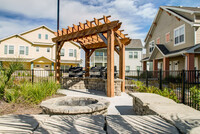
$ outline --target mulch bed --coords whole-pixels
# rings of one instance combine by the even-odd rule
[[[0,100],[0,117],[1,115],[14,114],[18,115],[23,114],[40,114],[42,113],[42,109],[40,108],[40,104],[36,105],[37,104],[28,104],[18,103],[20,104],[16,103],[8,103],[2,100]],[[54,98],[64,96],[66,95],[61,94],[57,94],[46,98],[45,100],[52,98]]]

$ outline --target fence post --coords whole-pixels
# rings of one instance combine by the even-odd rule
[[[138,80],[139,82],[139,76],[140,70],[137,70]]]
[[[31,70],[32,74],[32,85],[34,82],[34,70],[33,69]]]
[[[146,70],[146,87],[148,87],[148,70]]]
[[[159,86],[160,90],[162,90],[162,69],[160,69],[159,73],[160,71],[159,76],[160,77]]]
[[[182,103],[185,104],[185,73],[186,73],[184,69],[182,71]]]

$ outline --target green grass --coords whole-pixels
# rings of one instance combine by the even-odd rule
[[[50,82],[45,82],[35,83],[32,85],[33,84],[29,82],[25,82],[21,84],[15,86],[11,89],[6,89],[5,96],[4,96],[5,98],[8,102],[19,103],[38,104],[47,97],[56,94],[57,91],[60,87],[60,85],[59,85],[54,82]]]

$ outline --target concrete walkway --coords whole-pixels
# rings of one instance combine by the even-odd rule
[[[127,94],[126,93],[122,93],[121,96],[117,96],[110,98],[111,97],[106,97],[105,93],[103,92],[98,91],[94,90],[89,90],[85,89],[79,90],[71,90],[61,89],[57,92],[64,94],[68,95],[66,96],[71,96],[94,97],[100,97],[106,99],[110,101],[110,105],[108,109],[108,115],[135,115],[135,114],[132,107],[133,106],[132,101],[132,97],[131,97]]]

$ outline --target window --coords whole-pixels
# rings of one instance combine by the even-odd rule
[[[50,48],[48,46],[47,51],[48,52],[50,52]]]
[[[41,34],[38,34],[38,39],[41,39]]]
[[[9,54],[14,54],[14,46],[9,46]]]
[[[133,52],[129,52],[129,58],[132,59],[133,57]]]
[[[158,37],[156,41],[156,44],[160,44],[160,38]]]
[[[126,66],[126,71],[129,71],[130,70],[130,66]]]
[[[137,59],[138,57],[138,52],[134,52],[134,59]]]
[[[26,46],[26,55],[30,54],[29,53],[29,48],[30,47]]]
[[[168,43],[170,40],[170,32],[168,32],[167,34],[166,32],[165,39],[165,43]]]
[[[100,55],[99,52],[95,52],[95,56],[99,56]]]
[[[74,49],[74,57],[77,57],[77,51],[78,50]]]
[[[100,52],[100,56],[103,56],[103,52]]]
[[[39,52],[39,47],[36,47],[36,52]]]
[[[19,53],[20,55],[24,55],[25,53],[24,46],[20,46],[19,49]]]
[[[183,25],[179,27],[174,30],[174,45],[178,45],[184,43],[185,41],[185,25]]]
[[[154,44],[154,40],[150,42],[149,45],[149,52],[151,53],[153,51],[155,43]]]
[[[48,37],[48,34],[45,34],[45,38],[47,41]]]
[[[60,56],[64,56],[65,54],[65,49],[61,49],[61,51]]]
[[[69,49],[69,57],[73,57],[73,49]]]
[[[4,54],[8,54],[7,53],[8,48],[6,44],[4,47]]]

